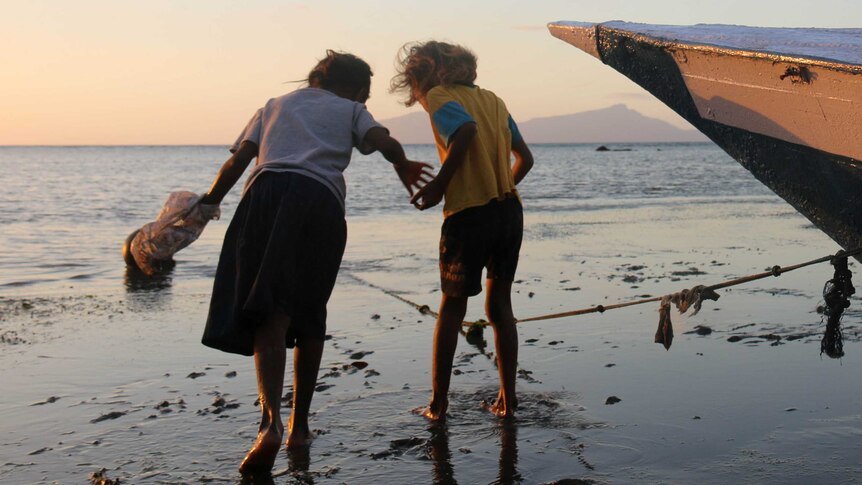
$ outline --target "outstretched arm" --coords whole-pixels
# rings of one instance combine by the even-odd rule
[[[381,153],[387,161],[391,162],[402,183],[412,197],[414,189],[419,189],[434,178],[430,171],[432,168],[429,164],[408,160],[401,144],[388,134],[387,130],[381,127],[374,127],[367,131],[364,141],[370,146]]]
[[[533,167],[534,161],[531,151],[523,139],[519,139],[513,143],[512,150],[515,156],[515,161],[512,168],[513,175],[515,184],[517,185]]]
[[[450,181],[455,173],[465,160],[467,152],[477,132],[477,126],[475,122],[468,122],[459,127],[452,137],[446,158],[437,176],[423,187],[412,197],[411,201],[418,209],[423,210],[437,205],[442,199]]]
[[[258,155],[258,147],[254,142],[244,141],[239,148],[223,165],[219,171],[209,191],[201,198],[201,203],[211,205],[215,205],[220,204],[222,200],[239,179],[249,164]]]

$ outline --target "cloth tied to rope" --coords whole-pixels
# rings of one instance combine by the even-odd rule
[[[660,302],[659,313],[659,323],[655,338],[655,343],[661,343],[668,351],[672,343],[673,337],[673,332],[672,323],[670,315],[672,303],[676,307],[680,315],[684,314],[691,308],[693,308],[692,316],[697,314],[701,308],[703,300],[707,299],[714,301],[718,300],[720,296],[711,288],[700,284],[689,289],[684,289],[679,292],[663,296]]]

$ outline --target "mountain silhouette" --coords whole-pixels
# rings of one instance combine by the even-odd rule
[[[564,115],[536,118],[525,121],[518,121],[519,128],[528,143],[613,143],[636,142],[690,142],[709,141],[704,135],[693,129],[681,129],[659,119],[647,117],[621,103],[607,108]],[[405,144],[429,144],[433,142],[428,115],[424,112],[414,112],[402,116],[381,121],[391,132],[394,137]]]

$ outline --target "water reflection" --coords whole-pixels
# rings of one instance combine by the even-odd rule
[[[151,276],[147,275],[135,267],[127,265],[125,269],[124,281],[126,289],[128,293],[143,292],[157,292],[171,288],[172,283],[172,276],[174,263]]]
[[[299,449],[287,449],[288,461],[288,472],[295,476],[304,474],[309,471],[311,459],[310,458],[310,447],[297,448]]]
[[[125,270],[124,280],[128,307],[133,312],[165,311],[170,304],[173,266],[161,272],[148,276],[135,267],[127,266]]]
[[[517,438],[517,427],[514,419],[504,419],[499,421],[498,427],[496,430],[500,437],[500,445],[499,472],[498,477],[494,484],[509,484],[521,482],[521,477],[517,470],[518,457]]]
[[[501,485],[521,483],[521,476],[517,469],[518,459],[517,436],[517,425],[515,419],[500,419],[494,432],[499,436],[500,450],[498,465],[498,475],[492,483]],[[452,463],[452,455],[449,444],[449,432],[445,423],[434,423],[428,429],[431,435],[428,441],[428,454],[433,461],[433,484],[438,485],[444,485],[457,484],[454,467]]]
[[[272,475],[268,473],[256,475],[247,475],[242,477],[238,484],[239,485],[276,485]]]
[[[443,423],[433,423],[428,429],[431,435],[428,441],[428,453],[433,461],[433,484],[437,485],[458,484],[454,477],[454,468],[452,464],[452,457],[449,445],[449,435],[447,426]]]

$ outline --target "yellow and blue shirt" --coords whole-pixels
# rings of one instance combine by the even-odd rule
[[[433,88],[426,94],[426,102],[438,151],[441,161],[445,161],[451,138],[464,123],[474,122],[477,126],[477,133],[473,140],[463,163],[450,182],[445,193],[444,218],[467,208],[481,206],[495,199],[499,200],[511,196],[518,197],[511,168],[511,145],[522,138],[503,101],[490,91],[472,85],[441,85]]]

